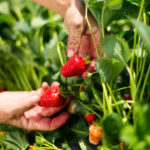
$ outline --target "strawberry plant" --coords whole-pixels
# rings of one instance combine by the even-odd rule
[[[62,105],[64,100],[69,96],[73,99],[65,110],[70,112],[71,116],[68,122],[63,126],[55,131],[47,132],[36,131],[32,132],[28,132],[18,128],[8,125],[0,124],[0,130],[5,132],[1,139],[0,149],[8,149],[12,148],[16,150],[26,149],[30,147],[39,150],[45,149],[90,150],[98,149],[99,150],[150,150],[150,143],[149,114],[150,110],[150,66],[149,62],[150,52],[150,0],[85,0],[85,17],[95,46],[97,57],[95,71],[87,74],[87,78],[83,80],[82,75],[90,62],[87,56],[83,58],[76,54],[67,60],[65,49],[66,49],[66,32],[62,23],[62,19],[57,15],[31,2],[24,2],[12,0],[1,0],[0,5],[0,89],[13,90],[27,90],[38,89],[41,85],[42,81],[46,81],[50,84],[54,81],[58,81],[61,86],[51,88],[42,96],[40,106],[58,105]],[[97,47],[91,26],[88,16],[90,12],[97,22],[100,30],[100,48]]]

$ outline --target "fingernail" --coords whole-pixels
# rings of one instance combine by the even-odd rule
[[[70,49],[69,48],[67,55],[68,57],[72,57],[74,54],[74,50]]]

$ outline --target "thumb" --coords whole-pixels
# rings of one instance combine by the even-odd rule
[[[21,99],[23,100],[19,102],[21,103],[20,106],[20,110],[19,108],[20,112],[19,110],[18,115],[21,115],[25,112],[36,106],[39,102],[41,97],[37,91],[33,91],[31,92],[26,96]]]
[[[72,27],[70,33],[69,34],[67,46],[67,56],[69,57],[73,56],[76,52],[77,53],[78,50],[80,46],[81,37],[82,35],[82,31],[80,27],[74,26],[76,27]]]

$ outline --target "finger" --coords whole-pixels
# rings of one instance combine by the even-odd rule
[[[60,83],[56,81],[52,83],[51,86],[52,87],[59,87],[60,85]]]
[[[46,90],[50,87],[49,86],[47,82],[43,82],[41,87],[42,89],[42,91],[48,91]]]
[[[54,115],[59,112],[67,106],[70,101],[70,98],[67,98],[65,102],[66,103],[61,106],[55,107],[51,107],[49,108],[45,107],[41,109],[41,114],[40,112],[41,116],[50,116]]]
[[[50,128],[48,128],[52,131],[55,130],[60,127],[66,123],[70,116],[70,114],[68,113],[62,113],[62,114],[52,119],[50,124]]]
[[[41,95],[47,91],[49,87],[49,86],[47,82],[43,82],[41,88],[37,90],[38,94]]]
[[[81,34],[79,33],[78,32],[79,31],[73,31],[75,32],[76,32],[76,33],[69,35],[68,39],[67,50],[67,55],[68,57],[72,57],[73,55],[77,53],[80,43],[81,38]]]
[[[84,29],[84,23],[83,23],[84,21],[82,15],[81,17],[79,13],[79,17],[78,15],[75,15],[73,19],[69,25],[67,23],[67,26],[69,26],[68,29],[69,34],[68,38],[67,49],[67,56],[70,57],[74,55],[76,53],[77,53],[78,50],[80,45],[81,37],[83,33]]]
[[[88,73],[94,72],[96,63],[96,59],[94,59],[91,63],[83,74],[82,73],[82,78],[85,79],[86,79]]]
[[[37,106],[31,110],[28,111],[24,113],[25,117],[28,118],[36,116],[37,114],[42,116],[46,116],[45,117],[54,115],[59,112],[64,108],[67,106],[71,99],[70,97],[68,98],[67,98],[64,105],[56,107],[43,107]]]
[[[38,115],[30,118],[28,119],[24,116],[22,116],[22,117],[18,119],[14,119],[8,122],[7,123],[17,127],[22,128],[29,130],[35,130],[48,131],[52,131],[60,127],[66,123],[70,116],[68,113],[64,113],[52,119],[50,118],[44,118]]]
[[[25,112],[36,106],[38,104],[40,100],[40,96],[38,92],[36,91],[31,91],[33,92],[29,92],[26,96],[21,95],[19,95],[23,97],[20,97],[20,101],[17,102],[19,103],[16,104],[15,102],[14,105],[17,105],[20,107],[17,109],[18,113],[17,112],[16,117],[21,115]],[[19,97],[18,99],[19,100]]]
[[[81,39],[81,43],[80,46],[78,53],[81,57],[84,57],[86,54],[90,59],[91,55],[90,44],[90,40],[89,35],[83,35]]]

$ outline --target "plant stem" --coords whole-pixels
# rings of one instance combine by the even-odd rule
[[[96,112],[87,106],[79,100],[75,100],[88,110],[92,112],[97,115],[97,116],[100,120],[102,117]]]
[[[98,60],[100,58],[99,53],[99,52],[96,42],[93,31],[92,32],[92,28],[88,19],[88,10],[87,5],[86,3],[85,16],[89,29],[90,30],[93,41],[96,51],[97,56]]]
[[[62,57],[60,48],[61,44],[59,41],[57,44],[57,50],[60,61],[62,66],[64,66],[63,58]]]
[[[133,71],[133,65],[135,54],[136,45],[137,41],[137,30],[135,29],[134,39],[133,50],[133,55],[131,60],[130,67],[131,71]],[[144,0],[142,0],[141,3],[139,12],[137,20],[140,20],[143,10],[144,6]]]
[[[140,100],[138,101],[142,101],[142,100],[144,93],[144,92],[146,85],[150,72],[150,65],[149,65],[146,75],[145,80],[144,78],[144,83],[141,91]]]
[[[106,87],[107,86],[103,83],[105,82],[102,82],[103,92],[105,96],[107,105],[109,112],[113,112],[111,105],[111,103],[109,99]]]
[[[109,85],[110,84],[106,84],[110,94],[115,104],[117,103],[111,88]],[[121,114],[119,107],[118,106],[116,107],[118,114]],[[112,105],[113,105],[113,104],[112,103]]]

